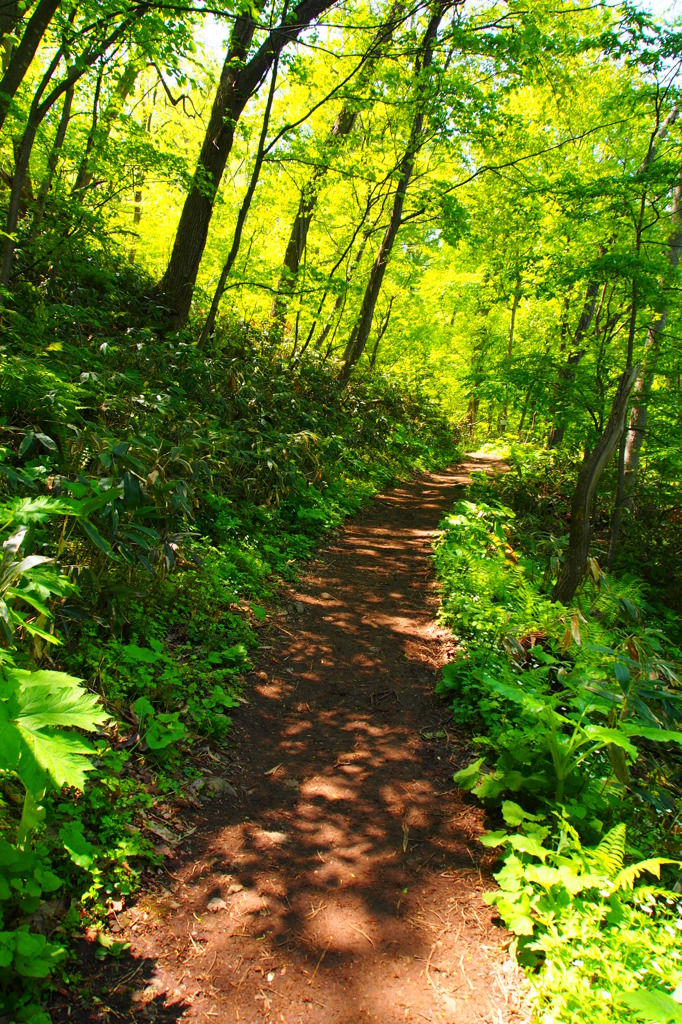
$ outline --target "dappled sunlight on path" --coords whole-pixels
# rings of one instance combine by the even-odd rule
[[[436,620],[437,602],[429,556],[435,528],[472,468],[488,463],[471,460],[454,470],[426,475],[379,498],[368,511],[352,521],[309,569],[287,613],[277,618],[254,676],[250,707],[240,716],[229,778],[237,793],[208,804],[184,861],[169,868],[167,884],[141,901],[130,917],[131,957],[157,961],[152,984],[129,990],[135,1017],[182,1013],[182,1020],[340,1024],[444,1021],[459,1024],[520,1020],[516,997],[517,977],[504,949],[506,935],[494,927],[481,895],[492,883],[480,873],[482,813],[466,804],[451,783],[452,770],[468,758],[461,740],[451,734],[447,712],[432,696],[436,672],[452,651],[452,640]]]

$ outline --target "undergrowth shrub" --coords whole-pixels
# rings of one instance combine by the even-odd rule
[[[482,755],[453,777],[460,787],[471,792],[508,826],[483,838],[487,846],[499,849],[504,864],[496,876],[500,889],[488,896],[515,937],[516,956],[530,971],[536,1019],[544,1021],[682,1020],[681,903],[671,888],[679,878],[682,781],[682,691],[679,680],[680,653],[666,633],[670,619],[652,602],[647,581],[632,574],[604,574],[596,557],[590,560],[588,576],[571,607],[551,603],[549,593],[560,566],[565,539],[556,529],[559,500],[552,496],[550,509],[517,494],[527,474],[520,460],[513,479],[478,479],[444,522],[434,555],[442,593],[442,615],[460,642],[457,658],[444,668],[437,690],[451,705],[455,719],[471,728]],[[636,879],[663,871],[669,887],[652,887]],[[533,453],[534,466],[544,460]]]
[[[244,697],[244,678],[280,580],[294,579],[298,560],[311,556],[323,535],[399,476],[450,461],[457,455],[457,438],[434,404],[383,376],[360,377],[342,389],[331,368],[313,359],[286,361],[253,329],[237,328],[207,357],[181,338],[167,339],[154,331],[148,303],[128,292],[124,280],[105,275],[82,286],[99,295],[100,308],[85,320],[75,304],[42,305],[36,327],[45,345],[23,353],[21,313],[11,320],[15,346],[0,353],[0,412],[4,426],[0,457],[0,527],[4,544],[0,574],[0,841],[0,1017],[39,1024],[45,1019],[38,986],[67,962],[70,934],[89,922],[98,931],[101,955],[118,955],[122,948],[106,930],[107,913],[164,857],[164,828],[152,821],[153,808],[166,796],[187,797],[202,771],[192,754],[197,739],[223,744]]]

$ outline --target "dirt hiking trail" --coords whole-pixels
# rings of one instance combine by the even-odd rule
[[[432,696],[437,672],[455,648],[447,632],[435,622],[438,603],[430,554],[435,529],[474,469],[495,469],[495,459],[474,455],[453,469],[424,475],[377,498],[368,510],[353,518],[308,568],[297,592],[269,630],[228,750],[216,773],[219,794],[203,804],[192,820],[197,829],[138,902],[121,915],[116,938],[132,942],[125,962],[101,974],[98,1013],[72,1007],[71,1020],[176,1020],[222,1024],[417,1024],[505,1024],[522,1020],[520,976],[507,954],[508,935],[494,924],[481,895],[493,886],[488,868],[481,872],[483,815],[453,788],[452,772],[470,761],[470,753],[453,731],[446,706]]]

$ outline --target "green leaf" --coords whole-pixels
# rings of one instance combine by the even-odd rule
[[[130,660],[147,664],[154,664],[161,660],[162,656],[158,651],[154,651],[147,648],[143,648],[136,645],[125,645],[122,649],[125,657]]]
[[[42,445],[46,448],[51,451],[57,451],[57,446],[55,442],[52,438],[47,435],[43,433],[36,433],[35,438],[40,441]]]
[[[488,832],[479,837],[479,842],[486,847],[490,848],[494,848],[502,845],[509,840],[509,834],[503,830],[497,830],[499,831]]]
[[[674,1000],[669,994],[660,990],[641,990],[635,992],[619,994],[616,999],[616,1003],[623,1005],[634,1011],[635,1017],[651,1024],[682,1024],[682,1005]]]
[[[26,788],[33,793],[40,792],[48,780],[57,788],[67,785],[82,789],[85,784],[85,773],[93,768],[88,758],[95,753],[91,745],[79,736],[61,732],[53,729],[42,729],[33,731],[23,728],[19,722],[18,727],[22,737],[22,745],[19,762],[18,772]]]
[[[82,530],[90,541],[101,551],[113,560],[116,560],[116,556],[108,541],[104,538],[89,520],[85,518],[79,518],[78,522]]]
[[[93,864],[95,859],[94,847],[84,838],[81,823],[73,821],[62,827],[59,832],[60,838],[73,863],[87,871]]]
[[[674,742],[682,747],[682,732],[657,728],[649,726],[635,725],[628,723],[624,723],[622,729],[630,736],[639,737],[657,742]]]
[[[33,431],[29,430],[25,434],[19,447],[18,453],[19,457],[23,456],[27,452],[31,446],[34,440],[35,435]]]
[[[521,824],[524,820],[535,821],[541,821],[545,817],[542,815],[534,815],[526,811],[516,803],[512,801],[504,801],[501,808],[503,817],[507,825],[515,827]]]
[[[0,700],[0,769],[7,771],[15,770],[18,764],[21,746],[21,736],[15,724],[10,722],[6,703]]]
[[[538,858],[544,862],[550,851],[544,848],[540,842],[534,837],[517,833],[509,837],[509,843],[513,848],[519,852],[529,854]]]
[[[150,701],[145,697],[140,697],[132,704],[131,709],[137,716],[141,723],[145,718],[154,714],[154,708]]]
[[[479,758],[465,768],[460,770],[453,775],[453,780],[460,789],[469,790],[475,785],[479,778],[481,773],[481,769],[484,762],[484,758]]]
[[[22,730],[31,732],[53,726],[82,728],[87,731],[93,731],[110,717],[102,707],[97,696],[89,693],[81,688],[50,690],[43,685],[24,688],[17,691],[10,702],[10,712],[17,724]]]
[[[55,687],[63,690],[66,689],[81,688],[83,680],[62,672],[45,670],[33,671],[11,667],[5,667],[5,674],[10,680],[21,684],[22,688],[37,686]]]
[[[601,741],[604,746],[612,745],[623,750],[630,756],[633,761],[637,759],[637,749],[624,732],[619,729],[600,726],[592,724],[588,724],[584,728],[585,735],[591,740]]]

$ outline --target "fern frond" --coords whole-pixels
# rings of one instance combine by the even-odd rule
[[[617,889],[634,889],[634,883],[639,876],[645,872],[652,874],[659,879],[661,865],[665,864],[680,863],[668,858],[650,858],[622,869],[616,876],[614,880]]]
[[[621,822],[611,829],[591,855],[611,880],[622,870],[625,852],[626,830],[625,824]]]

